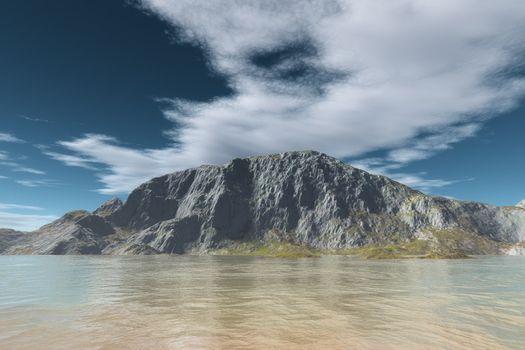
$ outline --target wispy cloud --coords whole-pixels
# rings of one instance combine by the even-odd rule
[[[44,154],[54,159],[62,162],[69,166],[73,166],[93,170],[97,169],[93,164],[98,162],[93,159],[82,158],[82,157],[54,152],[48,151],[44,151]]]
[[[29,231],[37,229],[39,227],[56,219],[58,217],[51,215],[39,215],[7,212],[4,210],[31,211],[41,211],[45,209],[38,206],[18,204],[8,203],[0,203],[0,228],[9,228],[22,231]]]
[[[395,180],[404,184],[411,187],[416,188],[422,191],[431,191],[436,188],[439,188],[450,185],[455,183],[467,181],[471,181],[473,179],[458,180],[454,180],[432,179],[426,178],[426,173],[415,174],[394,173],[388,174],[388,176]]]
[[[428,158],[439,152],[452,148],[452,145],[476,134],[482,126],[478,124],[471,123],[462,125],[446,127],[439,130],[432,134],[422,138],[411,141],[403,147],[392,150],[389,152],[385,160],[390,162],[403,164]]]
[[[26,205],[23,205],[8,203],[0,203],[0,210],[12,209],[31,210],[43,210],[45,209],[37,206]]]
[[[0,228],[9,228],[21,231],[31,231],[36,229],[58,218],[52,215],[43,215],[21,214],[17,214],[6,212],[0,211]]]
[[[399,172],[399,170],[412,162],[429,158],[439,152],[450,149],[452,145],[474,135],[481,128],[481,124],[471,124],[473,123],[456,126],[445,127],[426,136],[409,142],[401,147],[390,150],[384,158],[379,157],[358,159],[353,162],[354,166],[368,171],[372,173],[381,174],[388,176],[407,185],[426,191],[464,181],[469,181],[472,179],[455,180],[433,179],[427,178],[427,174],[422,173],[416,174],[410,174]]]
[[[22,115],[18,117],[20,118],[29,121],[43,123],[50,123],[51,121],[47,119],[31,117],[23,115]]]
[[[2,161],[0,164],[9,167],[13,171],[18,172],[22,172],[29,173],[37,175],[43,175],[47,174],[44,171],[24,166],[18,163],[10,161]]]
[[[228,77],[235,94],[205,103],[175,100],[165,114],[176,125],[170,134],[173,139],[172,145],[159,149],[136,149],[124,146],[113,138],[103,135],[87,135],[59,144],[70,152],[56,152],[52,157],[72,166],[97,165],[103,193],[125,192],[152,176],[203,163],[222,163],[233,157],[301,149],[316,149],[341,158],[355,158],[374,150],[391,150],[382,166],[394,168],[411,161],[427,158],[476,133],[485,120],[513,107],[518,98],[525,94],[524,77],[498,74],[516,64],[515,57],[525,49],[525,1],[507,0],[504,6],[497,2],[469,0],[419,1],[402,0],[308,1],[255,1],[143,0],[144,7],[181,29],[182,35],[179,39],[197,44],[207,51],[211,68]],[[444,180],[427,182],[426,186],[444,185]]]
[[[0,142],[7,142],[16,143],[20,143],[25,142],[12,134],[0,132]]]
[[[20,166],[13,169],[13,171],[20,172],[24,172],[38,175],[42,175],[46,174],[44,171],[32,168]]]
[[[117,139],[105,135],[87,134],[83,138],[70,141],[63,141],[59,144],[78,155],[72,157],[56,153],[52,154],[52,158],[60,160],[71,166],[84,167],[98,166],[99,170],[98,176],[102,182],[111,181],[111,188],[104,188],[99,190],[100,193],[107,194],[126,192],[155,175],[168,173],[181,167],[180,156],[176,150],[171,148],[160,150],[151,149],[143,150],[134,150],[120,145]]]
[[[50,187],[58,185],[57,181],[45,179],[37,180],[31,180],[25,179],[23,180],[16,180],[15,182],[23,186],[28,187]]]
[[[366,158],[352,162],[352,165],[357,168],[367,171],[374,174],[379,174],[387,176],[392,179],[404,184],[422,191],[431,191],[434,189],[444,187],[456,183],[465,181],[469,181],[472,179],[456,180],[438,179],[428,178],[428,174],[424,173],[411,174],[402,172],[400,170],[404,164],[400,163],[388,163],[384,158]]]

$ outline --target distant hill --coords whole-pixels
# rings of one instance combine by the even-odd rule
[[[0,232],[0,252],[7,254],[116,254],[199,253],[279,242],[324,251],[342,250],[357,247],[401,247],[412,242],[424,242],[435,249],[445,246],[469,254],[496,254],[501,248],[525,240],[525,209],[518,207],[497,207],[485,204],[429,196],[383,176],[372,175],[319,152],[302,151],[239,159],[235,159],[223,166],[201,166],[152,179],[136,188],[125,203],[113,198],[94,212],[78,211],[68,213],[61,218],[33,232],[26,234],[10,231]]]

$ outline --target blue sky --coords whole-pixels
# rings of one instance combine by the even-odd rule
[[[1,2],[0,10],[0,226],[31,230],[70,210],[82,208],[92,210],[111,196],[125,197],[129,190],[151,177],[201,164],[222,164],[235,157],[293,150],[315,149],[337,157],[359,167],[385,175],[432,194],[509,206],[524,198],[525,94],[524,59],[525,5],[522,1],[480,2],[472,0],[420,1],[401,0],[315,1],[260,2],[159,0],[131,1],[55,1],[51,2],[33,1]]]

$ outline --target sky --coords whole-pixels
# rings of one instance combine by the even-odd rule
[[[373,173],[382,174],[430,194],[500,205],[513,205],[525,197],[525,156],[525,2],[518,0],[371,0],[249,1],[153,0],[135,1],[75,0],[35,1],[0,1],[0,226],[30,231],[73,209],[93,210],[113,195],[125,199],[130,190],[150,178],[201,164],[224,164],[232,158],[296,150],[318,150]]]

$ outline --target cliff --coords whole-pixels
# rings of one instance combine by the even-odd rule
[[[5,243],[4,253],[59,254],[134,254],[204,252],[251,242],[272,242],[279,241],[319,249],[341,249],[371,245],[382,245],[419,240],[439,242],[449,235],[458,242],[467,242],[459,247],[469,253],[475,253],[480,241],[497,244],[513,244],[525,239],[525,209],[518,207],[499,207],[473,202],[464,202],[426,195],[383,176],[372,175],[319,152],[303,151],[232,160],[226,166],[203,166],[170,174],[150,180],[132,191],[125,204],[114,198],[92,213],[81,211],[67,214],[62,218],[36,231]],[[489,249],[486,253],[496,252]]]

